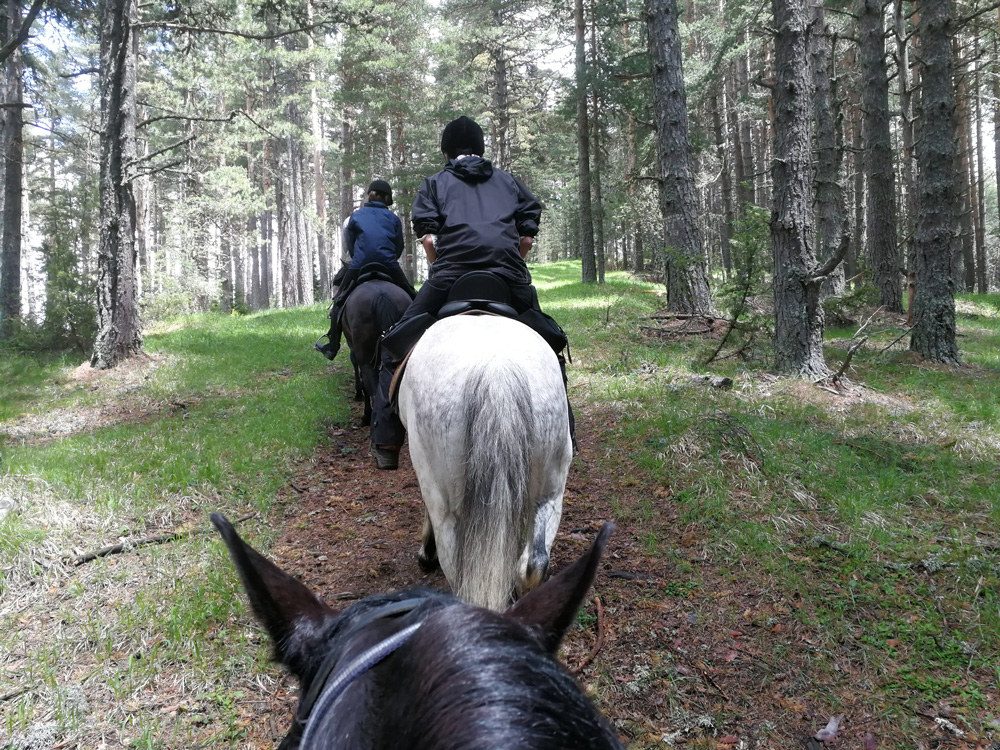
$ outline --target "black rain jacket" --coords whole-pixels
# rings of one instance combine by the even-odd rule
[[[428,234],[437,235],[436,259],[431,268],[431,278],[456,278],[467,271],[489,270],[514,283],[530,283],[530,273],[518,250],[519,237],[536,237],[542,206],[526,187],[514,176],[492,166],[491,162],[478,156],[469,156],[449,162],[443,170],[425,179],[413,204],[412,224],[418,238]]]

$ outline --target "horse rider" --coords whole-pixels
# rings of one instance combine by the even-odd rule
[[[340,350],[341,330],[340,316],[347,299],[354,287],[363,266],[370,263],[378,263],[383,266],[395,284],[405,290],[412,299],[417,293],[406,277],[398,262],[404,248],[403,231],[400,219],[388,208],[393,202],[391,186],[386,180],[376,179],[368,187],[368,201],[349,216],[344,233],[345,246],[352,260],[343,275],[338,274],[339,288],[329,312],[331,322],[329,331],[325,335],[329,340],[327,344],[315,343],[314,348],[332,361]]]
[[[470,118],[463,116],[447,124],[442,133],[441,149],[447,160],[445,168],[424,180],[413,205],[412,225],[423,246],[430,264],[430,275],[397,325],[424,312],[435,313],[446,303],[450,289],[461,276],[470,271],[487,270],[502,278],[510,289],[512,306],[519,314],[531,310],[549,322],[563,339],[557,353],[565,384],[565,361],[561,353],[566,340],[556,323],[541,312],[525,259],[537,234],[542,207],[526,186],[515,177],[484,159],[484,136],[481,127]],[[389,400],[390,385],[398,363],[384,349],[378,389],[374,397],[371,430],[371,452],[379,469],[396,469],[405,431]],[[573,429],[573,413],[569,410],[571,433]]]

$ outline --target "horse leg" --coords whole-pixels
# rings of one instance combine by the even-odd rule
[[[364,399],[364,394],[360,367],[356,358],[353,349],[351,352],[351,361],[354,369],[355,387],[354,401],[359,402]]]
[[[556,470],[556,467],[547,467],[543,489],[534,499],[536,509],[533,536],[528,541],[522,560],[524,575],[517,594],[522,596],[543,582],[547,576],[549,565],[549,551],[554,541],[561,518],[564,489],[564,481],[558,479],[565,476],[565,471]]]
[[[437,550],[433,527],[427,510],[425,508],[422,533],[422,542],[420,550],[418,554],[418,563],[422,570],[426,572],[431,572],[440,568],[440,565],[437,554]]]

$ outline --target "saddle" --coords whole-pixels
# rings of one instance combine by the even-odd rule
[[[434,323],[444,318],[462,314],[479,314],[496,315],[513,319],[523,323],[540,334],[558,355],[569,343],[563,330],[551,317],[531,308],[519,314],[511,305],[511,294],[507,283],[500,277],[490,271],[472,271],[461,276],[450,289],[447,302],[434,314],[427,312],[401,322],[388,331],[380,342],[381,351],[389,355],[392,361],[398,363],[390,389],[390,400],[395,400],[396,391],[410,353],[424,332]]]
[[[332,302],[328,311],[328,317],[332,317],[336,305],[336,299],[343,298],[339,305],[338,318],[338,324],[343,315],[347,299],[352,292],[366,282],[378,280],[385,281],[396,285],[396,283],[386,268],[382,263],[374,262],[370,262],[361,267],[357,279],[344,290],[342,294],[338,294],[334,301]]]

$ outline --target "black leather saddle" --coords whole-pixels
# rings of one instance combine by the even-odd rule
[[[479,311],[517,319],[518,312],[510,305],[511,297],[509,288],[503,279],[488,271],[474,271],[465,274],[456,281],[449,292],[447,302],[439,310],[436,316],[438,320],[458,314]]]
[[[375,262],[368,263],[361,267],[358,277],[352,289],[368,281],[379,280],[387,281],[391,283],[395,283],[385,266],[380,263]]]
[[[396,363],[401,362],[428,328],[435,322],[444,318],[460,314],[477,313],[498,315],[520,321],[540,334],[557,353],[567,346],[567,339],[564,332],[552,318],[542,312],[531,309],[519,314],[511,305],[511,292],[505,281],[500,277],[488,271],[474,271],[465,274],[457,280],[449,291],[448,300],[435,314],[424,313],[400,322],[383,336],[380,348]]]

